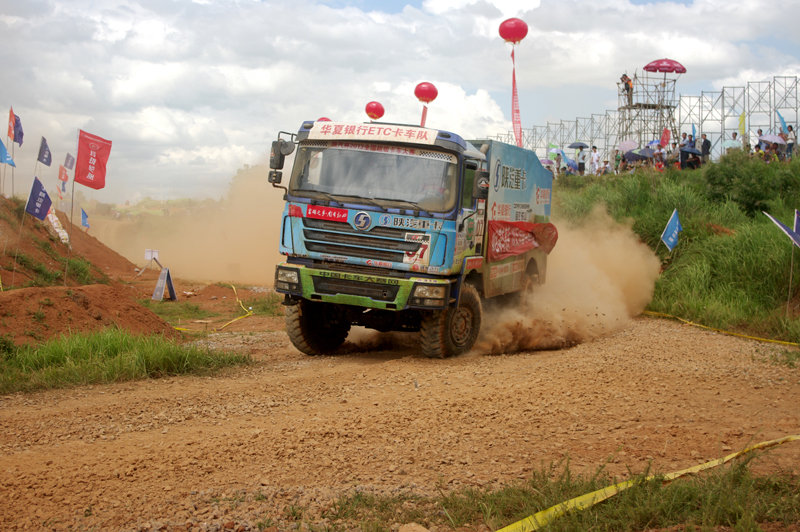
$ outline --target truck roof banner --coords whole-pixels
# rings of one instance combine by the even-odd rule
[[[552,223],[541,223],[494,221],[488,221],[488,256],[489,262],[496,262],[511,256],[520,255],[533,248],[541,248],[547,255],[553,249],[558,238],[557,228]]]
[[[438,134],[438,130],[409,126],[382,124],[370,124],[323,122],[317,121],[307,135],[309,140],[329,140],[333,139],[342,140],[397,142],[434,145]]]

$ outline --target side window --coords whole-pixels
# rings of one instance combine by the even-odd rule
[[[464,172],[463,188],[462,190],[461,207],[469,209],[473,208],[473,191],[476,169],[477,171],[477,166],[473,163],[465,163]]]

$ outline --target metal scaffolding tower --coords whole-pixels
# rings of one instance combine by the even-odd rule
[[[768,81],[750,81],[744,86],[724,87],[715,91],[702,91],[700,95],[675,95],[677,78],[647,72],[637,73],[633,76],[634,88],[630,101],[620,85],[618,109],[584,118],[551,122],[546,125],[523,129],[523,146],[536,152],[542,158],[546,158],[551,144],[565,149],[572,142],[580,141],[596,147],[604,158],[609,158],[616,146],[623,140],[631,139],[642,145],[660,137],[664,127],[670,128],[674,139],[683,132],[691,133],[694,126],[698,136],[705,133],[712,142],[712,159],[716,159],[724,153],[722,143],[739,130],[739,120],[744,114],[745,140],[751,144],[759,129],[764,133],[778,133],[781,127],[779,115],[796,130],[800,117],[800,90],[797,76],[777,76]],[[488,137],[515,145],[513,131]]]

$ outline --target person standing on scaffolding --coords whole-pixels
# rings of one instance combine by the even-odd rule
[[[622,83],[622,89],[624,93],[626,93],[627,97],[628,105],[632,105],[633,85],[632,79],[628,77],[627,74],[623,74],[620,79]]]

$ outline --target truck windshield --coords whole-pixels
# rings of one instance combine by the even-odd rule
[[[361,197],[369,199],[378,198],[387,204],[393,201],[416,204],[419,209],[428,212],[448,212],[455,207],[457,192],[457,158],[453,155],[432,150],[353,142],[314,142],[312,146],[300,146],[294,163],[290,185],[290,194],[306,197],[317,197],[322,194]]]

